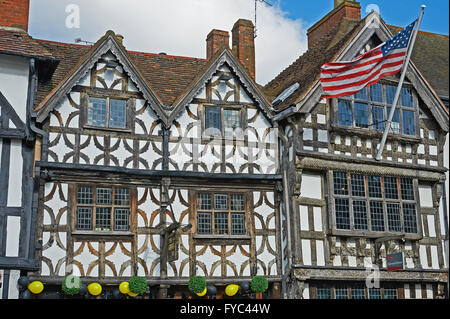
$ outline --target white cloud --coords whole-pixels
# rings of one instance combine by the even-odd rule
[[[206,36],[213,28],[231,32],[234,23],[240,18],[254,20],[254,0],[87,0],[31,0],[30,13],[30,34],[36,38],[73,43],[74,39],[80,37],[84,40],[95,42],[109,29],[124,36],[124,44],[128,50],[159,53],[164,51],[168,54],[204,58],[206,54]],[[256,77],[258,83],[265,84],[272,79],[306,50],[306,33],[302,21],[289,19],[276,5],[270,7],[258,2],[257,18],[256,59]],[[65,23],[68,15],[66,9],[69,4],[77,4],[80,9],[80,28],[67,28]]]

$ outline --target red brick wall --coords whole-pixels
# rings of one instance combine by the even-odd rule
[[[254,27],[253,23],[249,20],[239,19],[234,25],[232,31],[232,52],[247,69],[252,78],[255,79],[255,57],[254,34]]]
[[[345,1],[340,5],[328,14],[323,20],[319,22],[308,30],[308,47],[314,46],[320,39],[322,37],[327,34],[343,19],[354,20],[358,21],[361,20],[361,8],[358,2],[349,2]]]
[[[207,44],[207,59],[210,59],[217,51],[223,47],[229,48],[229,33],[226,31],[219,30],[213,29],[208,35],[206,40]]]
[[[28,31],[29,4],[29,0],[0,0],[0,25],[3,26],[19,28],[25,31]]]

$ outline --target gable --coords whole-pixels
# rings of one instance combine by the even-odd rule
[[[169,117],[168,122],[172,123],[201,90],[208,81],[212,80],[214,76],[218,76],[217,72],[221,72],[220,68],[225,64],[235,78],[235,83],[239,83],[239,87],[242,88],[242,92],[245,92],[265,115],[265,116],[270,119],[274,116],[269,102],[257,85],[246,71],[245,67],[240,64],[228,49],[224,49],[216,54],[205,67],[203,71],[194,79],[187,89],[174,104],[173,110]],[[216,92],[214,96],[218,97]],[[220,98],[225,98],[225,94],[224,96]]]
[[[388,39],[393,36],[390,32],[388,28],[375,11],[365,19],[364,27],[344,45],[333,61],[350,61],[369,49],[373,49],[376,45],[384,42]],[[448,131],[448,115],[444,106],[434,90],[414,64],[414,61],[410,60],[406,74],[406,78],[417,92],[421,100],[423,100],[424,104],[429,110],[443,131]],[[296,108],[300,113],[309,113],[315,105],[319,102],[322,89],[318,79],[309,93],[305,94],[305,98],[298,103]]]
[[[0,90],[0,128],[3,132],[4,129],[17,129],[25,132],[25,125],[20,118],[16,112],[13,107]]]
[[[72,69],[52,90],[40,103],[35,109],[37,112],[37,121],[41,122],[45,120],[52,109],[60,102],[62,97],[69,93],[80,81],[85,81],[87,75],[99,62],[104,64],[107,56],[114,56],[118,65],[107,68],[103,65],[101,69],[95,69],[108,78],[94,79],[91,76],[90,81],[91,86],[107,89],[120,89],[129,85],[123,81],[114,76],[118,74],[125,74],[131,81],[136,89],[140,91],[143,96],[149,103],[157,115],[164,120],[166,116],[161,106],[161,102],[151,88],[150,88],[132,62],[129,60],[126,52],[122,45],[118,43],[114,34],[112,31],[108,31],[104,37],[98,41]]]

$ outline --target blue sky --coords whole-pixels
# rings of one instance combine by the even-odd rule
[[[419,14],[421,5],[426,4],[425,14],[422,23],[421,30],[436,33],[449,35],[449,0],[362,0],[360,1],[362,17],[366,15],[366,10],[370,5],[374,4],[378,6],[382,17],[386,23],[399,26],[405,26],[412,22]],[[293,19],[300,19],[305,22],[307,28],[312,25],[331,10],[333,9],[333,0],[318,0],[314,1],[296,0],[279,0],[279,4],[282,10],[288,13],[288,16]],[[271,4],[276,4],[278,1],[268,0]]]
[[[35,38],[72,43],[77,38],[95,43],[108,29],[124,36],[124,45],[129,50],[158,53],[165,52],[169,55],[178,55],[203,58],[206,56],[206,36],[213,29],[231,31],[234,23],[240,18],[254,20],[254,0],[30,0],[30,34]],[[334,0],[266,0],[274,5],[270,7],[258,1],[257,37],[255,41],[256,55],[256,78],[259,84],[266,84],[307,50],[307,29],[333,9]],[[374,5],[378,6],[382,17],[386,23],[403,27],[408,25],[418,16],[421,4],[427,5],[421,29],[425,31],[443,34],[449,34],[449,0],[360,0],[362,17],[368,14],[367,9]],[[73,23],[73,6],[77,8],[78,23]]]

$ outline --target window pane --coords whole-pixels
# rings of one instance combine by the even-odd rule
[[[91,187],[78,187],[77,198],[77,203],[80,204],[92,204],[93,200],[93,192]]]
[[[407,178],[402,178],[400,179],[401,191],[401,196],[403,200],[414,200],[414,197],[413,184],[412,180]]]
[[[336,225],[337,229],[350,229],[350,218],[349,205],[349,201],[348,199],[344,199],[337,198],[335,199],[336,215]]]
[[[355,94],[355,99],[367,100],[367,88],[363,88],[363,89],[356,93]]]
[[[211,204],[211,194],[200,193],[199,195],[198,193],[198,209],[205,210],[210,210],[212,209]]]
[[[415,135],[415,116],[414,112],[410,111],[403,110],[403,134],[411,135]]]
[[[355,174],[351,174],[351,182],[352,196],[366,197],[365,196],[365,190],[364,177],[363,175]]]
[[[246,233],[245,228],[245,215],[241,213],[232,213],[231,216],[231,234],[234,235],[243,235]]]
[[[92,230],[92,207],[78,207],[77,210],[77,216],[76,229],[81,230]]]
[[[214,216],[214,221],[215,233],[218,234],[228,234],[228,213],[215,213]]]
[[[389,85],[387,85],[385,86],[386,92],[386,102],[388,105],[392,105],[395,95],[395,94],[397,87]]]
[[[228,210],[228,195],[226,194],[215,194],[214,197],[214,206],[215,210]]]
[[[331,289],[330,287],[322,286],[318,286],[317,289],[317,299],[331,299]]]
[[[400,133],[400,120],[399,109],[395,109],[391,124],[390,128],[390,132],[397,134]],[[387,107],[387,115],[386,115],[388,118],[391,108],[392,107]]]
[[[342,125],[351,126],[353,125],[352,114],[352,109],[351,102],[349,101],[339,100],[338,105],[338,124]]]
[[[384,120],[385,122],[384,115],[384,108],[380,107],[372,107],[373,128],[379,130],[384,130]]]
[[[384,180],[385,197],[388,199],[398,199],[398,193],[397,178],[389,177],[385,177]]]
[[[397,299],[397,289],[395,288],[384,288],[384,299]]]
[[[336,299],[348,299],[348,288],[345,286],[338,285],[335,289],[335,295]]]
[[[224,124],[223,122],[224,128],[225,136],[233,136],[233,133],[235,129],[240,127],[239,113],[241,113],[237,110],[232,110],[226,109],[223,111],[224,117]]]
[[[221,135],[221,108],[219,107],[209,107],[205,108],[205,126],[206,134],[211,135]]]
[[[417,233],[417,228],[416,211],[415,206],[416,205],[412,204],[403,203],[404,224],[404,226],[405,232],[410,233]]]
[[[244,196],[241,194],[231,194],[231,210],[236,211],[244,211]]]
[[[390,231],[397,232],[401,232],[402,228],[401,225],[400,212],[400,208],[399,204],[395,203],[387,203],[387,208],[388,226],[388,230]]]
[[[370,201],[370,211],[372,231],[383,231],[385,230],[384,223],[383,202],[378,202]]]
[[[117,100],[111,99],[110,102],[110,121],[109,126],[115,128],[125,128],[126,126],[126,101],[124,100]]]
[[[366,201],[353,201],[353,210],[354,222],[354,226],[356,230],[366,230],[368,229],[367,210],[367,206]]]
[[[383,197],[382,196],[381,185],[381,177],[377,176],[368,176],[368,180],[369,194],[370,197],[379,198]]]
[[[96,213],[95,217],[96,219],[95,224],[96,222],[95,229],[98,230],[110,230],[111,228],[111,208],[97,207],[96,209]]]
[[[110,188],[98,188],[96,189],[97,193],[96,203],[102,205],[111,205],[112,201],[111,194],[112,196],[112,189]]]
[[[412,93],[411,95],[411,90],[406,88],[402,88],[401,91],[401,102],[403,106],[412,107],[414,107],[413,98]]]
[[[371,101],[378,102],[383,102],[383,98],[382,85],[378,83],[375,84],[371,86],[370,87],[370,91]]]
[[[120,206],[128,206],[130,205],[129,196],[129,189],[123,188],[117,188],[119,189],[115,189],[115,195],[114,204]]]
[[[129,209],[119,208],[115,208],[114,211],[114,230],[119,231],[128,231],[129,229]]]
[[[365,289],[362,287],[352,287],[351,292],[352,299],[365,299]]]
[[[370,288],[368,289],[369,293],[369,299],[381,299],[381,289],[379,288]]]
[[[210,234],[212,233],[211,226],[211,214],[209,213],[203,213],[199,212],[198,214],[197,212],[197,230],[198,234]]]
[[[356,103],[355,101],[355,126],[358,127],[367,128],[369,123],[369,120],[368,105],[363,103]]]
[[[88,117],[87,121],[88,125],[103,127],[106,127],[106,119],[107,121],[106,112],[106,99],[98,98],[91,98],[93,97],[89,98],[88,111]]]
[[[334,194],[339,195],[348,195],[348,188],[347,173],[343,172],[333,172],[334,188]]]

